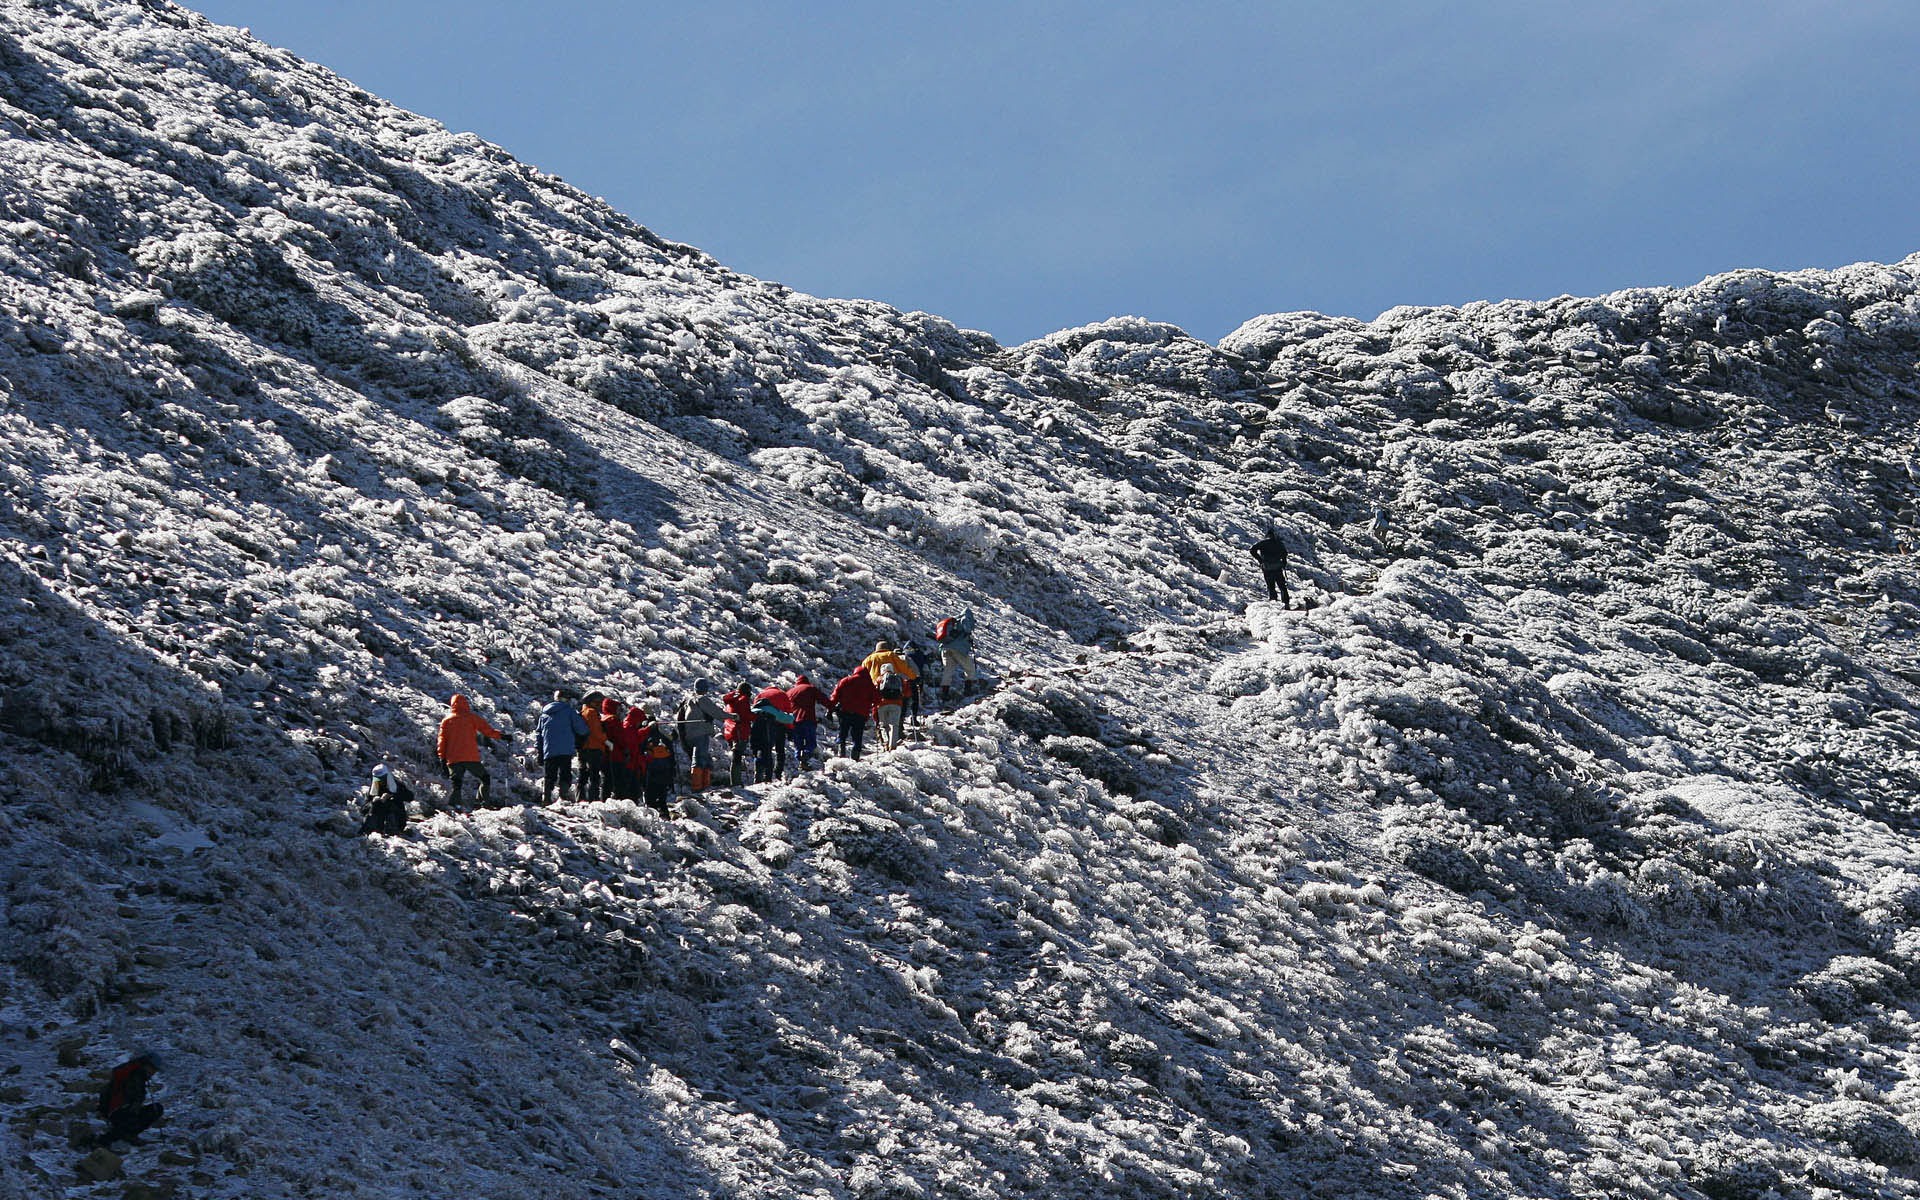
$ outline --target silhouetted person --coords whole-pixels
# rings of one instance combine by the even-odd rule
[[[1260,566],[1268,592],[1269,600],[1278,599],[1286,607],[1291,608],[1285,577],[1287,562],[1287,549],[1273,525],[1268,525],[1265,536],[1251,547],[1251,553]]]
[[[158,1070],[158,1061],[151,1054],[141,1054],[113,1069],[99,1099],[97,1111],[107,1122],[107,1129],[98,1141],[102,1144],[133,1139],[160,1119],[162,1112],[161,1104],[146,1102],[146,1083]]]

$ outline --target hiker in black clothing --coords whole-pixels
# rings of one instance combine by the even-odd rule
[[[923,711],[927,700],[926,691],[931,685],[932,675],[935,660],[924,646],[914,642],[907,651],[907,656],[917,673],[917,677],[908,684],[905,718],[916,728],[921,727]]]
[[[379,764],[373,770],[371,783],[362,796],[367,802],[367,814],[359,832],[363,835],[378,834],[397,836],[404,833],[408,817],[408,807],[415,798],[412,789],[395,775],[386,764]]]
[[[1251,552],[1261,568],[1268,593],[1269,600],[1278,599],[1286,607],[1291,607],[1285,576],[1287,561],[1287,550],[1275,527],[1270,524],[1266,527],[1266,535],[1251,547]]]
[[[161,1119],[162,1107],[159,1103],[146,1103],[146,1083],[158,1070],[158,1062],[152,1054],[141,1054],[113,1069],[98,1101],[97,1112],[107,1121],[107,1129],[99,1140],[101,1144],[132,1139]]]

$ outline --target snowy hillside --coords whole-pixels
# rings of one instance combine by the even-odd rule
[[[0,0],[0,1181],[22,1195],[711,1197],[1920,1196],[1920,587],[1912,555],[1920,490],[1920,261],[1781,275],[1741,271],[1685,289],[1390,312],[1370,323],[1298,313],[1257,318],[1215,347],[1131,317],[1009,348],[929,315],[810,297],[732,272],[504,154],[161,0]],[[918,636],[964,603],[978,611],[994,694],[936,717],[908,747],[658,815],[627,801],[540,807],[522,755],[538,702],[559,685],[675,704],[694,682],[836,677],[882,637]],[[349,799],[380,760],[433,789],[431,731],[455,690],[517,737],[490,810],[417,819],[406,838],[358,838]],[[104,1071],[137,1048],[159,1048],[168,1117],[125,1156],[125,1181],[78,1185],[76,1140]],[[1246,548],[1272,518],[1295,550],[1295,608],[1265,601]]]

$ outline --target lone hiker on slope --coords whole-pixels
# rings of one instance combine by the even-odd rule
[[[1287,561],[1287,549],[1276,528],[1270,523],[1266,527],[1265,536],[1251,547],[1251,553],[1261,568],[1270,600],[1278,599],[1286,609],[1291,607],[1285,576]]]
[[[159,1063],[153,1054],[142,1053],[113,1069],[97,1103],[97,1112],[107,1123],[106,1131],[97,1139],[99,1144],[132,1140],[162,1117],[162,1104],[146,1102],[147,1081],[158,1071]]]
[[[961,694],[970,693],[978,677],[978,669],[974,654],[975,617],[969,605],[960,616],[946,616],[935,627],[935,640],[940,644],[943,667],[940,684],[942,703],[947,704],[957,670],[964,678],[966,685]]]
[[[478,777],[476,805],[483,808],[490,800],[490,776],[480,760],[480,738],[505,742],[506,736],[472,711],[466,696],[454,693],[449,702],[449,715],[439,724],[436,752],[450,782],[447,805],[451,810],[458,810],[463,781],[469,773]]]

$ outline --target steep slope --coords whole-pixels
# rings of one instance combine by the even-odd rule
[[[30,1196],[65,1190],[76,1098],[120,1052],[163,1046],[170,1118],[127,1159],[134,1177],[207,1195],[1382,1195],[1920,1195],[1913,988],[1920,979],[1920,718],[1913,561],[1920,261],[1781,276],[1747,271],[1683,289],[1344,318],[1265,316],[1212,348],[1162,324],[1118,319],[1008,349],[928,315],[808,297],[730,272],[502,154],[166,3],[0,3],[0,574],[0,873],[4,1178]],[[502,808],[420,820],[406,839],[353,839],[345,802],[376,760],[428,779],[428,731],[456,689],[517,731],[557,684],[675,701],[695,678],[829,672],[967,602],[981,612],[995,695],[937,718],[911,747],[658,816],[625,802],[530,807],[526,775],[502,761]],[[1243,549],[1274,518],[1294,545],[1305,608],[1260,603]]]

